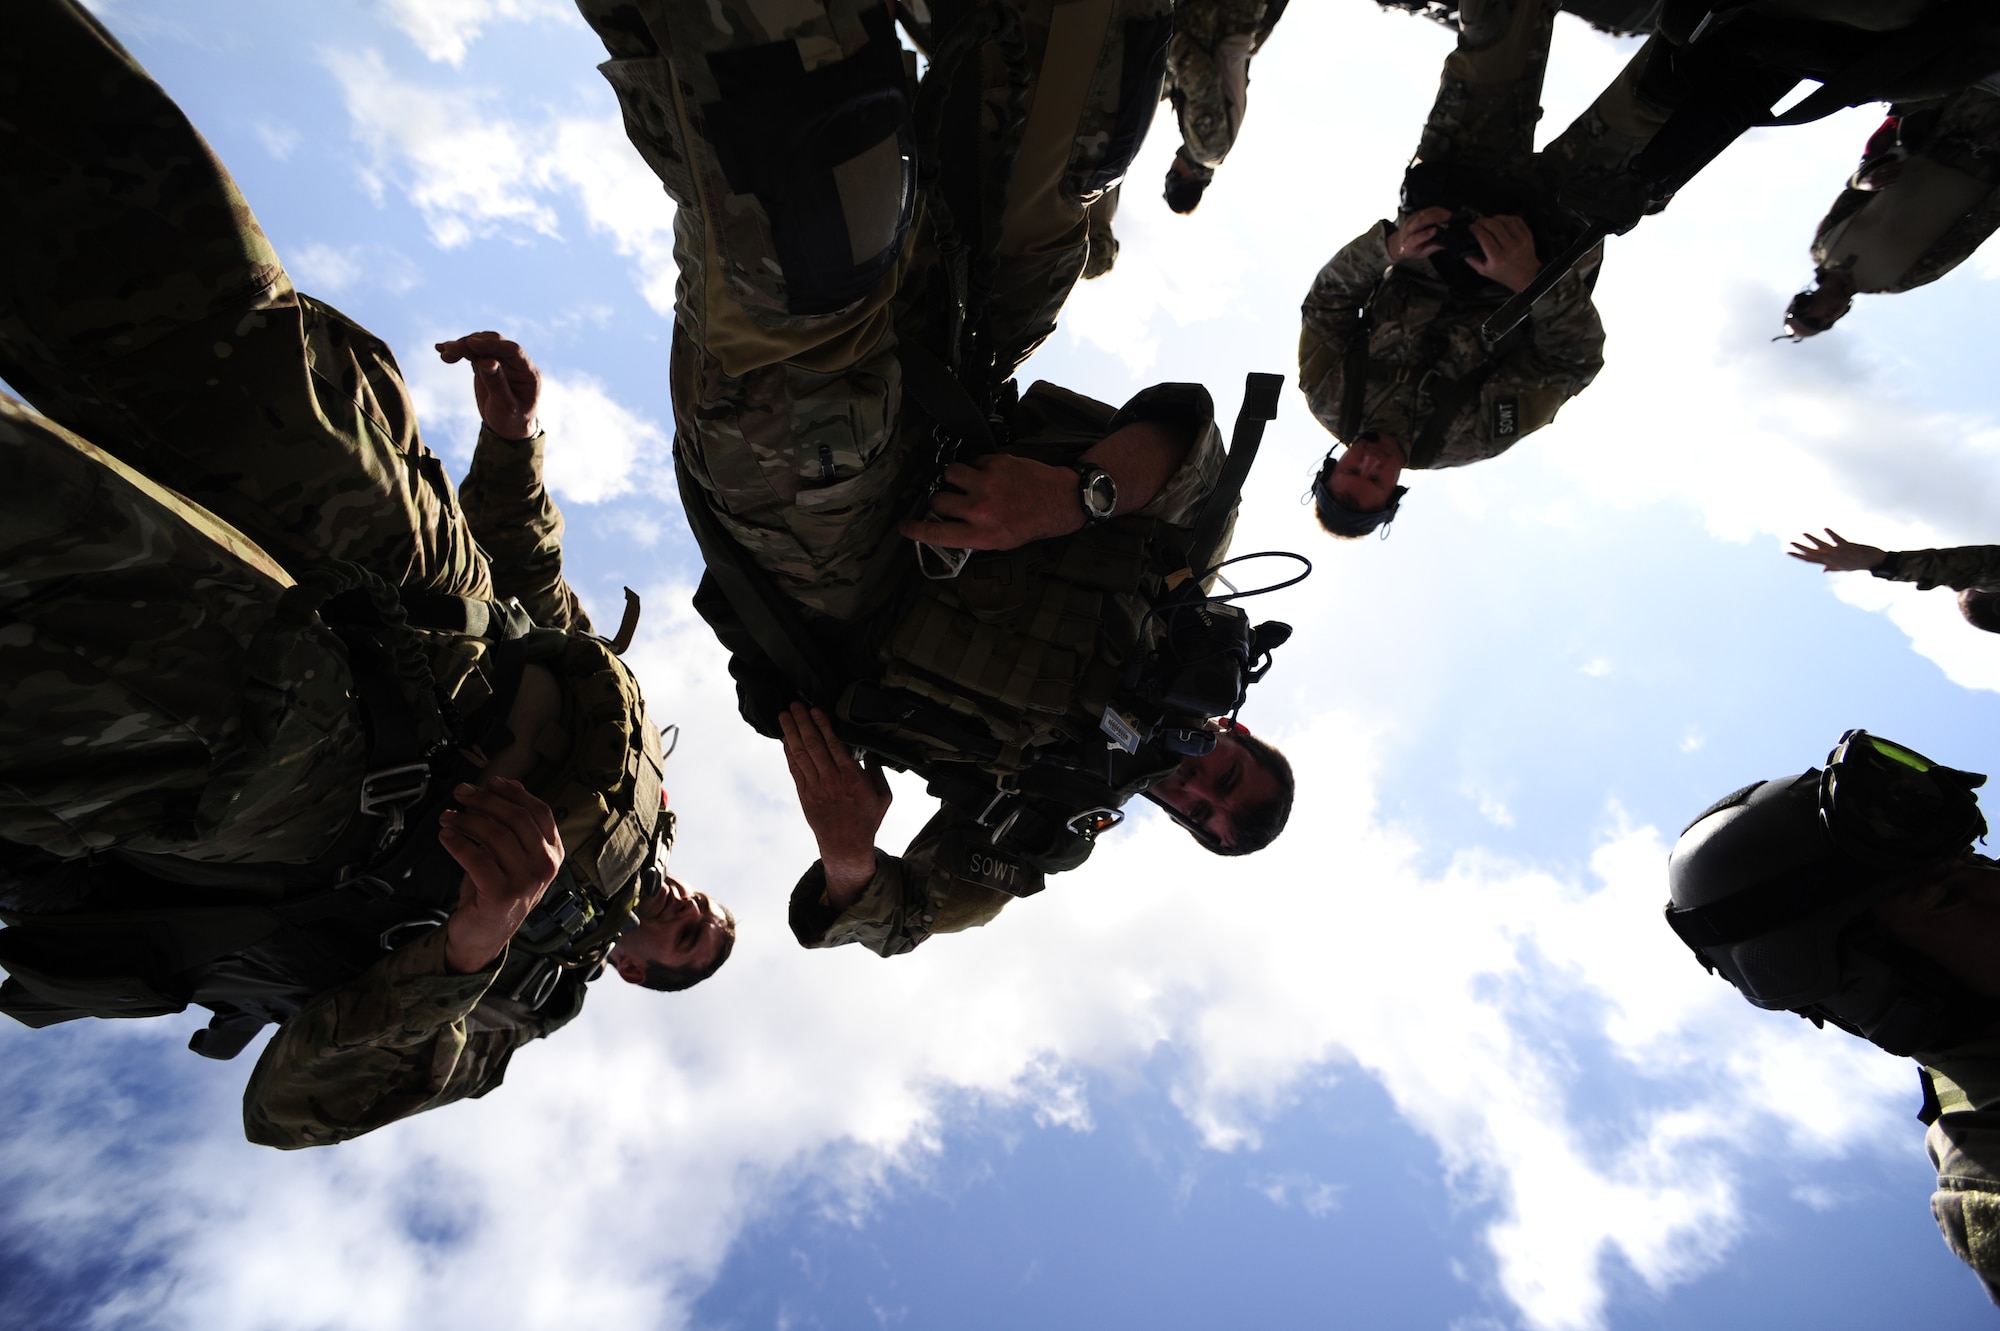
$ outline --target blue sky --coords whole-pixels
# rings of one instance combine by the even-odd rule
[[[1658,920],[1665,846],[1693,811],[1751,778],[1803,769],[1855,724],[1976,769],[2000,740],[2000,644],[1963,626],[1946,596],[1811,570],[1782,557],[1778,537],[1822,523],[1889,547],[1994,539],[1996,431],[1989,312],[2000,263],[1979,257],[1931,289],[1863,302],[1835,334],[1804,346],[1768,343],[1788,295],[1809,276],[1806,241],[1875,118],[1869,109],[1740,145],[1661,216],[1611,244],[1598,299],[1611,338],[1599,383],[1502,461],[1418,480],[1390,541],[1333,545],[1295,502],[1326,438],[1289,390],[1247,493],[1243,531],[1316,560],[1311,581],[1262,603],[1300,628],[1244,717],[1294,754],[1301,789],[1292,831],[1264,856],[1198,864],[1159,819],[1141,814],[1083,870],[984,929],[895,960],[796,949],[782,905],[811,852],[776,750],[737,722],[717,649],[683,604],[697,566],[669,484],[670,206],[621,139],[590,35],[553,0],[399,0],[319,6],[128,0],[99,8],[229,161],[302,288],[339,304],[398,347],[436,448],[462,468],[473,425],[464,374],[428,359],[435,338],[488,326],[518,335],[550,375],[551,478],[569,516],[571,570],[592,605],[613,612],[626,582],[647,595],[637,662],[655,710],[685,734],[668,776],[685,828],[676,870],[735,905],[744,936],[729,970],[685,997],[605,990],[561,1037],[519,1056],[502,1091],[334,1150],[280,1156],[242,1143],[235,1108],[249,1061],[213,1065],[182,1050],[191,1019],[0,1033],[0,1325],[240,1328],[536,1327],[588,1320],[660,1328],[1391,1326],[1569,1328],[1986,1325],[1993,1312],[1932,1229],[1912,1070],[1846,1038],[1748,1008],[1691,962]],[[1257,66],[1246,135],[1195,216],[1175,218],[1155,197],[1172,136],[1163,119],[1135,169],[1118,270],[1081,290],[1029,372],[1115,401],[1158,379],[1203,379],[1232,415],[1246,370],[1295,371],[1298,301],[1317,266],[1389,207],[1450,38],[1360,0],[1295,5]],[[1555,38],[1544,134],[1566,125],[1629,49],[1565,20]],[[900,785],[885,846],[927,816],[920,789]]]

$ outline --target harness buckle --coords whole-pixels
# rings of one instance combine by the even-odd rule
[[[432,910],[419,917],[393,924],[384,929],[379,937],[380,946],[385,952],[394,950],[416,934],[442,926],[448,921],[449,915],[441,910]]]
[[[406,812],[426,797],[430,784],[430,765],[425,761],[370,771],[362,781],[358,808],[363,815],[385,817],[388,823],[378,844],[386,846],[404,831]]]
[[[997,848],[1001,846],[1005,837],[1025,811],[1025,804],[1016,803],[990,835],[989,843]]]
[[[1093,841],[1098,834],[1116,827],[1124,822],[1125,814],[1122,809],[1104,806],[1078,812],[1063,824],[1070,833]]]

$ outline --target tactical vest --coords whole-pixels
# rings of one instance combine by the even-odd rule
[[[491,991],[537,1009],[549,1025],[573,1016],[612,942],[628,927],[645,883],[658,884],[674,825],[661,806],[662,746],[634,678],[604,639],[533,626],[518,606],[432,595],[410,598],[411,625],[362,604],[365,576],[315,608],[344,641],[372,740],[369,773],[357,795],[357,816],[329,852],[307,865],[223,864],[116,851],[71,863],[16,848],[1,869],[12,885],[33,884],[41,909],[2,912],[0,1010],[35,1028],[81,1017],[163,1016],[199,1002],[216,1015],[190,1046],[210,1057],[234,1057],[265,1024],[286,1019],[318,994],[354,979],[388,951],[444,921],[457,902],[462,872],[437,841],[437,822],[458,782],[470,780],[511,737],[504,724],[527,664],[541,664],[560,682],[566,747],[544,755],[523,782],[551,805],[566,853],[562,870],[516,935]],[[441,725],[441,745],[422,739]]]

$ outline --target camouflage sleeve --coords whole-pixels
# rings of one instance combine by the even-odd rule
[[[1299,384],[1316,418],[1330,431],[1337,431],[1343,397],[1345,360],[1348,343],[1359,329],[1361,311],[1388,268],[1387,239],[1394,224],[1382,220],[1342,249],[1320,270],[1302,306],[1302,327],[1299,348]]]
[[[1977,1274],[1993,1300],[2000,1304],[2000,1114],[1992,1111],[1943,1112],[1930,1126],[1925,1145],[1938,1174],[1938,1187],[1931,1199],[1932,1212],[1948,1248]]]
[[[386,956],[351,983],[317,997],[281,1027],[263,1053],[246,1086],[243,1111],[246,1137],[253,1143],[288,1149],[339,1143],[417,1113],[485,1093],[500,1084],[514,1048],[545,1033],[534,1020],[468,1023],[506,958],[505,952],[483,971],[459,976],[446,970],[443,928]]]
[[[802,946],[822,949],[856,942],[885,958],[911,951],[932,934],[958,932],[991,922],[1014,894],[957,874],[948,862],[948,846],[972,819],[948,806],[925,825],[900,859],[877,850],[877,873],[855,902],[842,911],[827,900],[822,866],[816,862],[795,886],[790,905],[790,925]],[[1039,890],[1042,876],[1037,870],[996,860],[983,868],[1015,877],[1027,891]]]
[[[1604,254],[1601,244],[1563,278],[1535,309],[1530,318],[1532,337],[1530,353],[1537,382],[1567,389],[1565,396],[1573,396],[1589,385],[1603,366],[1604,330],[1592,298],[1595,279]]]
[[[1182,525],[1192,521],[1219,479],[1224,459],[1222,439],[1216,427],[1213,400],[1202,385],[1167,383],[1147,388],[1124,404],[1110,423],[1109,431],[1137,421],[1152,421],[1183,429],[1192,441],[1180,464],[1150,502],[1136,514]]]
[[[1988,545],[1938,549],[1892,552],[1871,572],[1876,578],[1917,583],[1920,590],[1929,590],[1941,585],[1957,590],[2000,588],[2000,546]]]
[[[590,631],[590,620],[562,573],[563,518],[542,480],[546,434],[539,433],[527,440],[509,442],[482,426],[472,466],[459,489],[460,503],[471,529],[488,558],[496,593],[501,597],[516,597],[537,623],[545,627]]]

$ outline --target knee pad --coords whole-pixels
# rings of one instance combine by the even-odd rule
[[[796,43],[788,41],[713,54],[707,60],[721,95],[701,110],[706,134],[732,192],[756,197],[766,215],[791,314],[832,314],[866,295],[897,262],[914,215],[914,167],[907,84],[893,21],[885,11],[871,7],[861,16],[869,41],[853,56],[806,70]]]

